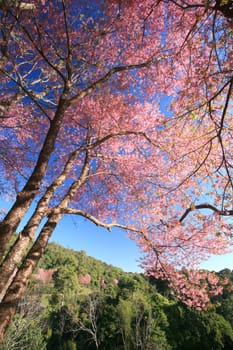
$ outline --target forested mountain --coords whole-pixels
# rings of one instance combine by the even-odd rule
[[[233,293],[229,287],[224,290],[222,296],[215,297],[212,301],[212,306],[206,311],[200,311],[187,307],[175,298],[165,283],[142,275],[138,273],[126,273],[121,269],[104,263],[86,255],[85,251],[77,252],[63,247],[55,243],[51,243],[47,248],[38,268],[34,274],[24,298],[19,305],[17,314],[0,349],[5,350],[27,349],[36,350],[136,350],[193,350],[203,349],[208,350],[233,349]],[[222,278],[228,277],[231,284],[233,280],[233,272],[227,269],[219,273]]]

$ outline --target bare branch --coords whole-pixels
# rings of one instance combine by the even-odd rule
[[[77,215],[81,216],[87,219],[96,225],[104,228],[110,231],[115,227],[115,228],[119,228],[125,230],[140,233],[144,232],[131,226],[123,225],[118,223],[114,223],[108,224],[100,220],[94,216],[82,210],[70,208],[54,208],[56,209],[51,209],[48,211],[48,215],[66,214],[70,214]]]
[[[184,213],[179,220],[180,223],[183,222],[183,221],[192,211],[204,209],[208,209],[213,211],[217,214],[221,216],[232,216],[233,214],[233,210],[220,210],[214,206],[210,204],[206,203],[202,203],[204,204],[194,205],[190,206]]]
[[[94,148],[108,140],[112,138],[124,136],[128,136],[132,135],[136,136],[140,136],[144,138],[151,144],[157,147],[161,147],[160,146],[155,144],[153,140],[144,132],[139,131],[127,130],[126,131],[122,131],[114,133],[111,133],[98,140],[94,142],[90,146],[90,148]]]
[[[162,57],[160,58],[154,59],[156,58],[152,57],[146,61],[145,62],[131,65],[122,66],[118,66],[111,69],[101,78],[94,82],[88,87],[77,94],[73,97],[69,99],[69,105],[83,98],[91,93],[97,88],[110,79],[110,77],[117,73],[141,68],[145,68],[162,59]]]

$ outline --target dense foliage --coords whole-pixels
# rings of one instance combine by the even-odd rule
[[[157,281],[137,273],[127,273],[120,269],[97,260],[86,255],[84,251],[78,252],[64,248],[52,242],[47,248],[38,268],[31,281],[25,297],[21,302],[18,308],[18,312],[0,348],[2,350],[18,349],[47,350],[138,350],[198,350],[202,349],[209,350],[233,349],[233,310],[232,303],[233,293],[226,289],[221,297],[217,297],[212,300],[212,308],[207,311],[197,311],[182,304],[171,294],[169,289],[163,281]],[[233,273],[229,270],[223,270],[219,275],[233,279]]]

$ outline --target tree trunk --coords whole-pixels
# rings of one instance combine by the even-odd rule
[[[55,228],[57,224],[61,219],[61,215],[53,215],[48,219],[34,244],[28,253],[22,265],[18,271],[7,291],[0,305],[0,343],[1,343],[13,317],[15,314],[19,300],[20,300],[26,289],[30,278],[42,255]]]
[[[23,230],[18,236],[14,244],[10,248],[0,266],[0,277],[1,275],[0,284],[0,301],[4,295],[4,291],[6,291],[6,286],[13,273],[15,269],[20,263],[23,259],[26,254],[27,250],[32,242],[33,242],[36,231],[40,224],[44,216],[47,209],[47,201],[42,199],[39,203],[32,216]]]
[[[16,231],[18,226],[25,215],[31,204],[33,200],[37,194],[39,190],[41,182],[45,174],[50,157],[54,149],[55,142],[62,123],[62,121],[67,103],[63,98],[63,95],[66,96],[65,89],[61,98],[54,118],[51,122],[50,126],[40,153],[38,158],[37,163],[31,175],[28,180],[23,189],[17,196],[17,198],[14,204],[4,219],[0,224],[0,258],[3,256],[6,248],[9,243],[11,237]]]
[[[10,250],[0,267],[0,277],[1,275],[0,284],[0,300],[2,299],[5,293],[7,288],[6,287],[8,284],[17,266],[22,260],[29,246],[31,241],[30,237],[26,236],[23,236],[19,235],[16,241],[13,246]]]
[[[63,184],[76,156],[80,153],[82,149],[79,149],[71,154],[62,172],[47,189],[45,194],[40,200],[33,214],[13,245],[12,246],[7,253],[4,259],[0,265],[0,301],[4,295],[4,291],[6,291],[9,280],[18,264],[21,262],[26,253],[26,251],[31,243],[33,242],[37,228],[38,228],[42,220],[46,216],[48,208],[49,202],[56,189]]]
[[[62,216],[62,211],[67,208],[72,197],[85,181],[89,172],[89,153],[86,151],[86,156],[80,177],[72,184],[57,208],[54,209],[41,231],[39,235],[23,262],[12,282],[6,292],[0,305],[0,343],[1,343],[8,327],[16,311],[18,303],[25,291],[34,269],[37,265],[44,251],[53,232]],[[37,228],[38,223],[32,226]],[[32,225],[28,225],[30,229]],[[42,201],[44,205],[43,198]]]

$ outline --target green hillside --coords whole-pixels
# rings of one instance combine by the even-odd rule
[[[84,251],[78,252],[51,242],[47,248],[24,298],[19,305],[17,314],[0,349],[5,350],[46,350],[138,350],[194,350],[203,349],[208,350],[233,349],[233,293],[229,291],[224,291],[223,295],[213,300],[213,307],[207,311],[198,311],[188,308],[180,302],[172,295],[164,282],[154,280],[137,273],[126,273],[121,269],[107,264],[86,255]],[[232,280],[232,270],[222,270],[221,275],[226,276]]]

